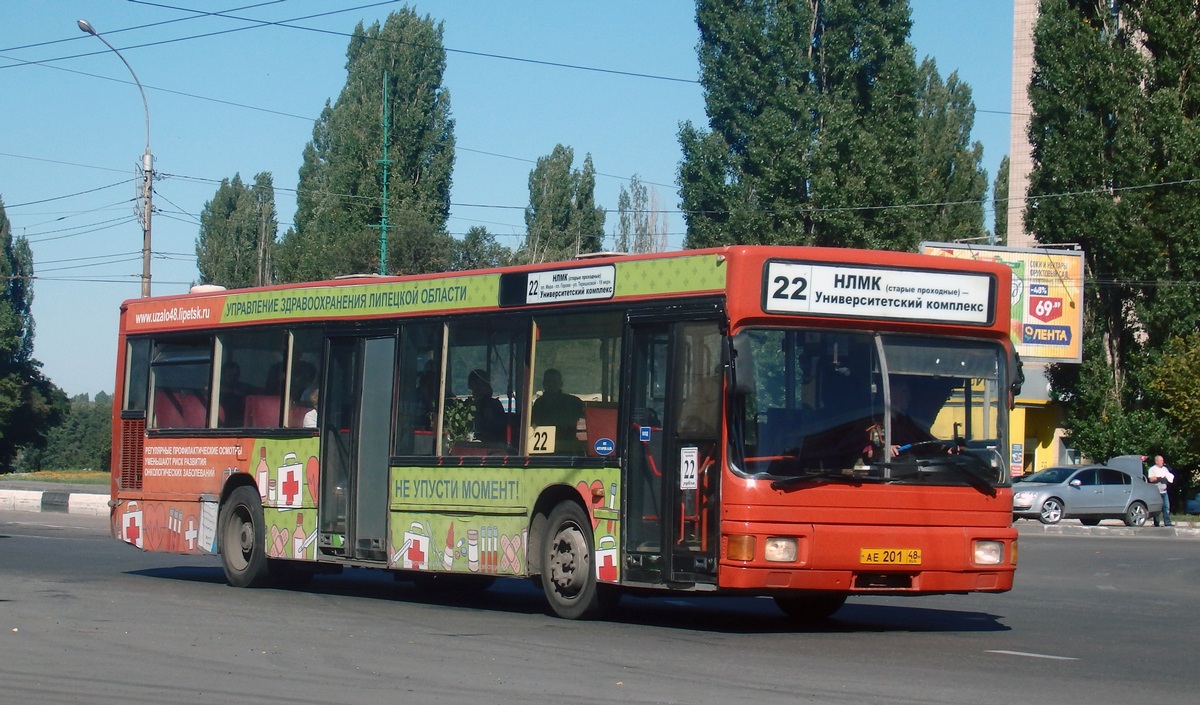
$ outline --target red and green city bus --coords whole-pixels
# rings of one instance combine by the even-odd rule
[[[1009,340],[1010,271],[1001,265],[904,253],[791,247],[732,246],[665,254],[596,256],[575,261],[415,276],[369,276],[240,290],[196,286],[190,294],[128,300],[121,308],[113,434],[111,526],[114,537],[144,550],[219,555],[232,586],[296,583],[349,566],[386,570],[419,583],[482,590],[498,577],[538,577],[553,613],[566,618],[596,617],[628,590],[771,596],[793,618],[819,618],[834,613],[849,596],[1000,592],[1011,589],[1016,561],[1008,457],[1008,411],[1019,368]]]

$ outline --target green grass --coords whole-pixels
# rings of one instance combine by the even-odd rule
[[[58,471],[41,471],[25,473],[13,473],[0,475],[0,480],[13,481],[45,482],[65,484],[84,484],[107,485],[110,480],[110,475],[107,471],[69,470],[60,470]]]

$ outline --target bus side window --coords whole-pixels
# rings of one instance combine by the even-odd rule
[[[396,426],[394,434],[394,455],[432,456],[436,449],[435,438],[439,395],[441,388],[443,323],[406,325],[401,329],[399,360],[399,382],[397,386]]]
[[[617,426],[616,413],[620,382],[622,320],[618,313],[539,316],[535,322],[533,369],[531,373],[533,392],[530,417],[526,425],[528,455],[599,456],[597,442],[605,438],[612,442],[599,445],[600,450],[615,447]]]

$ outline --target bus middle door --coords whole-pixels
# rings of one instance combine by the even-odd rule
[[[389,445],[395,362],[395,336],[330,337],[318,417],[322,443],[319,547],[322,555],[381,562],[386,560]]]
[[[719,478],[720,380],[720,334],[716,321],[633,323],[629,340],[627,402],[630,427],[625,435],[627,442],[625,549],[627,576],[631,582],[696,584],[716,582],[717,535],[716,486]]]

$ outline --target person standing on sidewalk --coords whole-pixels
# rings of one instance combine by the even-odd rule
[[[1156,454],[1154,465],[1149,468],[1147,474],[1149,482],[1156,483],[1162,500],[1162,507],[1161,514],[1164,525],[1168,527],[1173,526],[1170,515],[1169,497],[1168,492],[1169,486],[1174,480],[1174,474],[1165,466],[1163,456]],[[1159,526],[1159,515],[1155,514],[1153,518],[1155,527]]]

